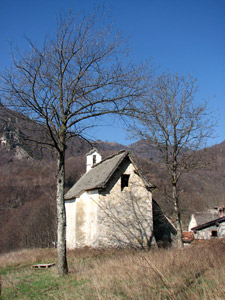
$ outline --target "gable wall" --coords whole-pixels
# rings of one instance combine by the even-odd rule
[[[153,230],[152,201],[152,193],[146,189],[142,180],[139,175],[136,174],[133,164],[127,158],[120,166],[120,167],[114,174],[107,188],[100,192],[99,205],[102,208],[98,210],[99,242],[99,246],[125,246],[130,245],[135,246],[139,245],[138,239],[146,246],[148,238],[150,241]],[[121,174],[130,174],[129,182],[129,186],[124,188],[121,192]]]

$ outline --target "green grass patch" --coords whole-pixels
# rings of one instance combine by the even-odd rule
[[[7,266],[3,268],[0,268],[0,275],[6,275],[16,271],[24,269],[29,267],[31,265],[27,264],[21,264],[23,265],[11,266]]]
[[[48,289],[52,287],[57,288],[57,284],[49,270],[28,270],[22,271],[16,271],[13,276],[8,276],[4,279],[9,283],[10,286],[3,290],[3,299],[45,299],[43,294],[47,288]]]
[[[32,269],[28,268],[20,271],[16,270],[12,277],[12,269],[10,269],[10,272],[2,276],[2,280],[6,282],[6,288],[3,287],[2,295],[2,299],[58,299],[63,291],[65,291],[65,287],[67,287],[67,293],[72,294],[72,290],[78,287],[80,287],[86,282],[83,280],[75,280],[69,275],[62,278],[58,277],[57,273],[51,269]]]

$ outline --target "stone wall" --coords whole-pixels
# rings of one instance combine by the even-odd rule
[[[202,230],[197,231],[194,235],[195,239],[204,239],[219,238],[225,237],[225,223],[221,223],[217,226],[212,226]],[[217,232],[217,236],[212,236],[212,231],[216,231]]]
[[[100,247],[123,247],[128,246],[136,248],[139,247],[144,248],[148,247],[152,244],[153,234],[152,198],[152,193],[146,189],[142,180],[135,170],[134,166],[130,162],[127,158],[115,173],[106,190],[100,191],[98,217],[98,227],[99,232],[98,245]],[[128,186],[121,188],[121,174],[129,175]]]

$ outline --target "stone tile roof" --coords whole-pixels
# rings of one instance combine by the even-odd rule
[[[68,200],[78,197],[82,192],[106,187],[106,185],[109,180],[123,160],[128,156],[130,160],[133,164],[137,172],[140,176],[144,182],[145,186],[148,188],[154,188],[154,186],[146,180],[141,172],[137,167],[137,165],[133,157],[129,151],[123,150],[103,160],[99,163],[93,166],[91,170],[83,175],[65,195],[63,199]]]
[[[203,212],[198,212],[194,213],[194,216],[196,221],[198,225],[203,224],[219,217],[218,213],[219,212],[213,209]]]

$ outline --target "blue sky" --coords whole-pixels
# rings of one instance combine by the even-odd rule
[[[57,13],[71,9],[75,12],[83,10],[90,10],[97,5],[105,5],[111,16],[111,20],[116,30],[121,30],[128,39],[131,50],[131,56],[134,61],[139,62],[152,58],[155,64],[160,66],[161,71],[168,70],[184,75],[191,74],[198,79],[199,91],[196,100],[210,100],[209,107],[218,117],[218,125],[215,132],[216,137],[209,141],[209,145],[219,143],[225,140],[225,11],[225,0],[141,0],[137,1],[131,0],[85,0],[81,1],[73,0],[0,0],[0,72],[10,65],[10,41],[14,41],[20,50],[25,49],[27,45],[24,38],[25,35],[37,42],[44,40],[46,34],[54,34]],[[96,128],[93,133],[96,138],[124,144],[133,142],[126,138],[126,133],[119,124],[112,127]]]

